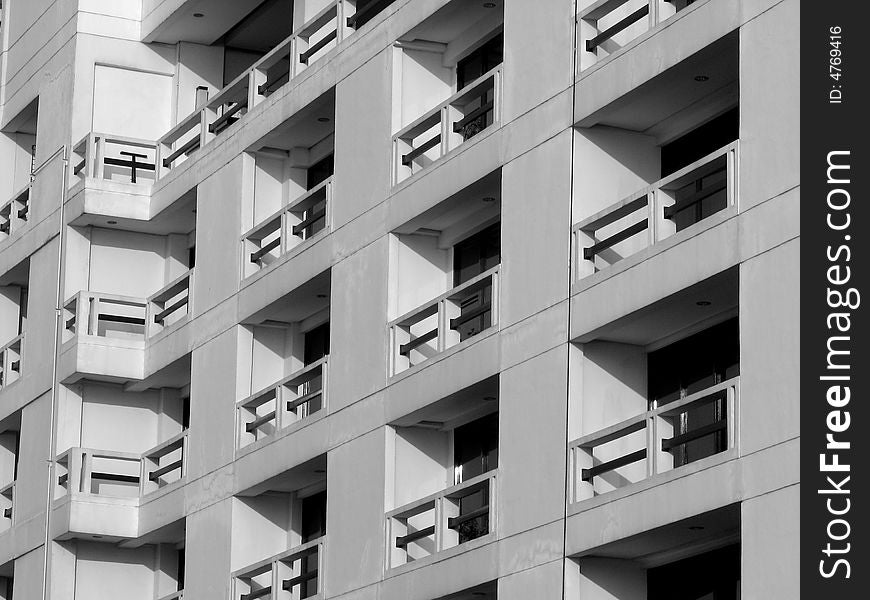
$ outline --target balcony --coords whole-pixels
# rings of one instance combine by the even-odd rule
[[[0,532],[6,531],[12,527],[13,523],[15,496],[15,487],[16,483],[14,481],[0,488]]]
[[[241,243],[243,257],[242,278],[247,277],[266,268],[297,247],[321,234],[331,231],[331,220],[334,186],[332,177],[330,177],[280,209],[242,236]]]
[[[501,117],[501,89],[502,67],[499,65],[473,81],[440,105],[432,109],[405,127],[393,136],[393,158],[394,162],[393,183],[397,184],[429,166],[483,131],[499,124]]]
[[[569,444],[570,462],[570,501],[576,503],[690,464],[716,454],[733,451],[736,447],[739,377],[734,377],[676,401],[665,404],[576,440]],[[699,410],[710,413],[703,424],[693,424],[689,418],[690,413],[697,415]]]
[[[22,369],[22,347],[24,339],[24,334],[22,333],[0,348],[0,390],[4,389],[16,381],[21,377]]]
[[[28,184],[25,188],[13,194],[12,198],[0,206],[0,241],[8,238],[25,226],[28,220],[29,214],[29,205],[31,184]]]
[[[138,498],[183,480],[186,472],[187,438],[189,432],[185,430],[142,454],[82,448],[71,448],[57,457],[57,485],[55,499],[68,495],[89,494],[118,498]]]
[[[214,98],[207,101],[158,140],[158,178],[164,175],[214,138],[222,134],[254,107],[276,92],[325,55],[340,42],[344,35],[344,28],[341,24],[341,16],[345,3],[339,0],[326,7],[300,27],[296,31],[218,93]]]
[[[92,179],[133,184],[150,184],[156,179],[156,151],[157,147],[156,142],[101,133],[92,132],[73,146],[73,175],[71,188],[77,182]]]
[[[389,323],[391,363],[391,374],[397,374],[445,351],[461,342],[498,325],[498,311],[500,267],[496,266],[478,275]],[[477,327],[464,327],[475,320],[479,320]]]
[[[147,337],[152,338],[189,317],[192,303],[192,287],[193,269],[189,269],[156,293],[148,297],[146,301],[147,307],[146,321],[147,325]]]
[[[648,247],[658,243],[722,211],[735,212],[737,202],[737,188],[738,142],[733,142],[584,220],[573,227],[575,259],[575,282],[612,265]]]
[[[443,551],[494,533],[496,526],[495,506],[496,502],[496,470],[492,470],[442,491],[392,510],[386,514],[386,524],[388,535],[388,567],[392,568],[431,556]],[[465,498],[478,506],[470,510],[462,506]]]
[[[323,536],[234,572],[232,576],[233,586],[233,600],[254,600],[267,596],[272,600],[297,600],[301,598],[320,598],[322,593],[322,561],[325,536]]]
[[[579,48],[579,66],[581,71],[607,58],[630,44],[646,32],[656,27],[680,11],[692,4],[696,0],[597,0],[582,9],[578,16],[580,41]]]
[[[284,429],[317,413],[325,413],[327,397],[327,355],[277,382],[242,400],[237,403],[238,427],[237,447],[241,448],[247,445],[268,437],[276,435]]]

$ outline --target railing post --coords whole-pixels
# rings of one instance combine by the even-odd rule
[[[100,304],[99,297],[95,295],[87,295],[88,314],[86,324],[87,324],[86,335],[98,335],[99,325],[99,318]]]
[[[93,456],[91,452],[86,450],[81,450],[75,453],[80,455],[81,465],[80,477],[77,488],[80,493],[89,493],[91,489],[91,484],[93,464]]]
[[[440,109],[440,135],[439,158],[445,156],[450,150],[451,137],[453,135],[451,124],[451,106],[448,104]]]
[[[259,86],[267,82],[267,73],[263,70],[254,67],[249,73],[248,78],[248,110],[250,110],[262,100],[262,97],[259,92]]]
[[[738,200],[737,190],[738,186],[738,144],[736,143],[727,151],[726,174],[726,190],[728,207],[736,207]]]
[[[97,179],[105,179],[105,157],[106,143],[105,136],[101,134],[91,134],[92,136],[90,145],[95,145],[94,163],[92,164],[93,176]]]

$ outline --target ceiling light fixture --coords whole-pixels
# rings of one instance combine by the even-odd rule
[[[700,307],[704,307],[709,306],[712,304],[710,301],[705,300],[701,300],[696,302],[696,305]]]
[[[705,527],[704,526],[694,525],[695,526],[690,526],[687,528],[691,531],[700,531],[705,529]]]
[[[487,196],[482,198],[482,201],[486,203],[491,203],[496,201],[496,198],[491,196]]]
[[[484,8],[494,8],[496,5],[496,3],[492,2],[485,2],[483,5]]]
[[[696,75],[694,78],[695,81],[700,82],[705,82],[709,80],[709,76],[705,75]]]
[[[321,117],[317,118],[318,123],[319,122],[324,123],[330,122],[332,120],[328,117]]]
[[[116,225],[118,222],[115,220],[108,220],[107,223],[109,225]]]
[[[193,17],[196,18],[200,18],[204,17],[204,13],[198,12],[197,13],[193,13]]]

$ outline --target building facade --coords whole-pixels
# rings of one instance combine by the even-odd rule
[[[798,598],[799,3],[788,0],[2,0],[0,121],[0,598],[23,600],[295,600],[305,598],[377,600],[757,600]]]

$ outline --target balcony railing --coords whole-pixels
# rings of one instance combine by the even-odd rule
[[[183,600],[184,594],[184,590],[180,590],[167,595],[162,597],[157,600]]]
[[[142,454],[82,448],[71,448],[57,457],[56,462],[57,489],[55,495],[56,499],[68,494],[95,494],[112,497],[139,497],[150,493],[183,479],[186,475],[187,431],[183,431]]]
[[[319,598],[322,593],[323,566],[322,562],[325,537],[320,537],[242,569],[233,573],[233,600],[254,600],[267,597],[271,600],[299,600],[303,598]]]
[[[502,68],[500,64],[474,81],[442,103],[420,117],[393,136],[394,174],[394,183],[398,183],[430,165],[484,130],[501,122],[501,86]]]
[[[191,283],[193,278],[193,269],[190,269],[147,299],[147,333],[149,338],[155,336],[168,327],[183,320],[190,314],[192,299]]]
[[[12,527],[13,523],[15,492],[15,483],[14,481],[0,488],[0,532],[5,531]]]
[[[19,191],[14,194],[12,198],[0,206],[0,241],[12,235],[23,227],[29,219],[29,207],[31,183]]]
[[[120,136],[91,132],[73,147],[73,174],[72,183],[89,178],[130,183],[152,183],[156,178],[156,142]]]
[[[694,2],[694,0],[598,0],[581,10],[578,20],[581,44],[580,69],[584,69],[614,53],[647,31],[653,28]]]
[[[123,338],[144,339],[146,331],[146,301],[142,299],[118,295],[92,293],[88,291],[81,291],[68,300],[64,306],[64,343],[75,336],[89,336]]]
[[[186,458],[188,454],[188,431],[184,430],[166,441],[143,453],[142,458],[140,480],[142,484],[141,494],[144,495],[152,492],[183,479],[186,474]]]
[[[326,408],[327,394],[327,372],[328,356],[323,358],[305,367],[237,403],[238,422],[239,426],[238,447],[242,447],[276,433],[289,425]]]
[[[224,88],[214,97],[181,121],[158,141],[158,176],[179,165],[182,158],[190,155],[227,129],[255,106],[282,87],[316,61],[321,58],[343,38],[345,28],[340,25],[340,16],[344,2],[336,0],[318,13],[236,79]]]
[[[386,516],[389,550],[389,567],[394,567],[426,557],[468,541],[482,537],[495,531],[496,481],[497,471],[493,470],[442,491],[388,512]]]
[[[22,347],[24,339],[24,334],[22,333],[0,348],[0,390],[4,389],[19,379],[22,373]]]
[[[241,243],[243,255],[242,277],[247,277],[267,267],[295,247],[320,233],[331,230],[331,215],[333,192],[333,178],[330,177],[269,217],[242,236]]]
[[[391,373],[396,374],[443,352],[453,346],[498,324],[499,278],[499,267],[497,266],[448,291],[437,298],[407,313],[389,324],[391,348]]]
[[[708,456],[735,448],[738,399],[739,377],[735,377],[679,400],[651,410],[574,441],[569,446],[571,458],[572,502],[578,502],[686,465]],[[696,457],[690,454],[688,445],[702,440],[707,442],[707,447]],[[702,423],[695,423],[699,409],[708,412]]]
[[[586,219],[573,227],[576,271],[576,278],[580,279],[607,267],[696,223],[716,213],[737,206],[737,188],[738,142],[735,141],[623,200]]]
[[[351,7],[349,3],[345,3],[345,11],[348,15],[346,20],[347,26],[353,29],[359,29],[385,9],[396,1],[394,0],[372,0],[372,1],[358,9]],[[349,15],[350,8],[354,8],[355,12]],[[356,0],[355,6],[360,6],[360,0]]]

